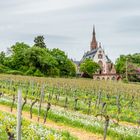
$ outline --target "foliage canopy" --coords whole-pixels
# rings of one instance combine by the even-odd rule
[[[42,41],[43,42],[44,38],[43,36],[39,36],[35,38],[35,45],[32,47],[24,43],[20,43],[18,42],[14,45],[10,47],[10,55],[6,56],[4,52],[1,52],[0,55],[0,69],[3,69],[0,71],[1,72],[14,74],[19,73],[24,75],[45,76],[75,76],[76,70],[75,66],[72,61],[68,59],[67,55],[62,51],[60,49],[56,49],[50,50],[43,45],[43,43],[42,43],[38,43]],[[4,67],[6,69],[4,70],[3,70]],[[8,71],[7,69],[8,67]]]
[[[80,66],[80,71],[89,76],[92,77],[93,74],[97,72],[100,68],[100,67],[97,63],[90,59],[87,59],[83,61]]]
[[[136,82],[140,82],[140,53],[135,53],[137,54],[129,55],[131,54],[127,55],[121,55],[116,61],[115,65],[117,73],[122,75],[123,78],[127,77],[126,76],[126,71],[128,74],[128,80],[131,81]]]

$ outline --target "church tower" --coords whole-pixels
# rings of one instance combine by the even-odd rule
[[[96,39],[95,28],[93,25],[93,31],[92,40],[90,45],[90,49],[91,51],[97,48],[98,47]]]

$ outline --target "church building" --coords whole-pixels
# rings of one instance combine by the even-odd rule
[[[95,74],[93,74],[93,79],[98,80],[116,80],[120,77],[116,74],[116,71],[114,65],[105,53],[104,49],[102,48],[101,43],[98,43],[96,39],[95,27],[93,27],[92,40],[90,44],[90,51],[87,51],[83,56],[80,62],[80,63],[84,61],[84,60],[88,58],[92,59],[92,60],[100,65],[101,69],[100,71],[99,71]]]

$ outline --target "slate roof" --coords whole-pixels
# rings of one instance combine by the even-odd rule
[[[98,48],[96,49],[95,49],[91,51],[86,52],[83,56],[82,60],[84,60],[86,58],[90,58],[88,57],[93,58],[97,52],[99,48]],[[106,56],[107,62],[110,63],[111,63],[111,61],[107,55]]]
[[[84,58],[90,57],[88,56],[94,57],[97,52],[98,48],[96,49],[95,49],[91,51],[86,52],[83,57]]]
[[[72,61],[77,65],[81,64],[80,63],[80,61]]]
[[[112,61],[108,58],[107,54],[106,56],[107,62],[110,63]]]

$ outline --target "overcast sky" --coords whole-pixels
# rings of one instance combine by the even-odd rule
[[[33,41],[35,36],[40,35],[44,35],[46,44],[48,48],[59,48],[62,50],[64,50],[69,57],[78,60],[82,58],[84,52],[89,50],[89,47],[92,36],[92,29],[94,24],[96,28],[96,35],[97,41],[101,42],[103,47],[110,58],[114,62],[117,57],[121,54],[135,53],[140,52],[140,0],[0,0],[0,51],[5,50],[16,42],[24,42],[28,44],[33,45]]]

